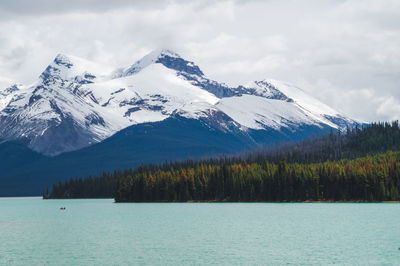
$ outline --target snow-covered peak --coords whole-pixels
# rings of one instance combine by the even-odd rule
[[[168,49],[157,49],[151,52],[153,53],[150,54],[157,55],[158,58],[165,56],[173,57],[177,58],[180,58],[181,56],[177,53]]]
[[[63,54],[58,54],[53,61],[45,70],[39,77],[44,81],[51,79],[60,79],[64,81],[72,81],[77,82],[83,84],[92,83],[96,78],[105,76],[111,71],[108,67],[74,56]]]
[[[69,55],[58,53],[53,62],[58,65],[63,65],[67,67],[69,67],[73,65],[71,56],[67,56]]]
[[[175,74],[176,72],[167,68],[160,64],[152,64],[136,74],[110,80],[82,86],[81,90],[91,92],[93,96],[101,107],[108,112],[114,113],[110,117],[110,124],[116,124],[112,127],[119,129],[123,126],[146,122],[153,122],[162,120],[168,117],[174,113],[179,113],[184,116],[194,118],[204,115],[202,112],[212,108],[218,101],[217,97],[203,89],[190,83]],[[117,120],[118,115],[120,119]]]
[[[184,59],[178,54],[170,50],[166,49],[156,49],[145,56],[129,67],[125,68],[119,69],[113,73],[112,77],[117,78],[125,76],[133,75],[152,64],[157,63],[161,64],[168,68],[172,69],[179,72],[184,72],[188,74],[194,75],[203,76],[203,72],[199,68],[199,67],[192,62]]]
[[[157,49],[146,55],[142,58],[126,69],[123,70],[121,74],[117,77],[123,76],[127,76],[132,75],[140,71],[150,65],[154,63],[161,57],[166,55],[170,56],[171,55],[174,57],[178,57],[180,56],[168,50],[161,49]]]

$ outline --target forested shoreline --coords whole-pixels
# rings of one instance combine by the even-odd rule
[[[330,162],[311,164],[292,164],[282,161],[277,164],[268,162],[247,164],[246,162],[230,165],[225,164],[213,166],[199,163],[192,167],[164,171],[159,169],[155,171],[142,166],[133,173],[116,177],[116,191],[115,198],[116,202],[139,202],[162,201],[179,202],[192,201],[227,201],[231,202],[242,201],[262,201],[271,202],[294,201],[388,201],[400,201],[400,152],[388,152],[388,153],[351,160],[344,160],[337,162]]]
[[[387,201],[400,201],[400,152],[392,152],[387,150],[400,150],[400,131],[397,122],[374,124],[366,128],[349,130],[346,134],[334,133],[300,143],[283,145],[270,150],[262,150],[239,156],[205,160],[168,163],[159,166],[151,165],[109,173],[103,173],[101,177],[74,179],[54,185],[50,193],[46,193],[45,198],[101,198],[114,197],[116,202],[185,202],[189,201],[266,202],[338,201],[364,201],[368,202]]]

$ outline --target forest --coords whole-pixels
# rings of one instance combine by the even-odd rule
[[[349,129],[344,133],[338,132],[297,143],[286,143],[270,148],[265,148],[235,156],[196,161],[190,160],[183,162],[167,163],[156,165],[141,166],[135,169],[127,169],[110,173],[104,173],[98,177],[80,178],[53,185],[51,191],[45,193],[44,198],[101,198],[114,197],[116,202],[147,202],[226,201],[230,202],[245,201],[279,202],[314,201],[400,201],[400,151],[400,130],[397,121],[390,123],[378,123],[362,128]]]

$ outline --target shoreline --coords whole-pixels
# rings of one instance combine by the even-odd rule
[[[43,197],[42,200],[73,200],[94,199],[92,200],[99,199],[110,199],[114,200],[114,203],[400,203],[400,201],[376,201],[354,200],[337,200],[339,201],[331,200],[316,200],[294,201],[240,201],[218,200],[199,200],[177,201],[169,201],[165,200],[159,201],[115,201],[115,198],[49,198]],[[17,198],[19,197],[14,197]]]
[[[191,200],[189,201],[143,201],[139,202],[131,201],[126,201],[114,202],[117,203],[275,203],[279,204],[284,203],[400,203],[400,201],[354,201],[343,201],[323,200],[319,200],[315,201],[311,200],[301,201],[227,201],[205,200]]]

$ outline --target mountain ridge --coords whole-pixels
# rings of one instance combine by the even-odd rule
[[[184,59],[178,54],[169,50],[161,49],[152,52],[128,67],[114,70],[74,56],[58,54],[53,61],[41,74],[35,84],[29,87],[15,86],[0,90],[0,138],[7,140],[29,139],[28,147],[42,154],[53,156],[66,152],[77,150],[102,141],[123,129],[133,125],[148,122],[159,122],[175,114],[190,118],[212,117],[213,113],[224,112],[229,121],[220,121],[220,128],[231,130],[225,124],[232,120],[239,130],[271,128],[278,130],[285,128],[295,129],[301,125],[314,125],[318,127],[328,126],[337,129],[358,124],[358,122],[344,116],[312,97],[308,96],[297,87],[273,80],[255,81],[244,86],[232,87],[207,78],[195,63]],[[258,107],[249,112],[244,107]]]

